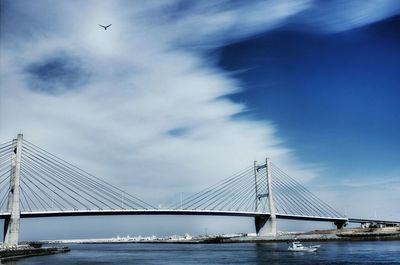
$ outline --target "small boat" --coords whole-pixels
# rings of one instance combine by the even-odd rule
[[[290,246],[288,248],[289,251],[306,252],[314,252],[318,250],[320,246],[321,245],[317,245],[306,247],[308,246],[303,246],[300,242],[296,241],[297,242],[292,242]]]

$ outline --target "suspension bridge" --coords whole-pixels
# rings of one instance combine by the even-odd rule
[[[0,219],[4,219],[4,245],[18,245],[21,218],[35,218],[77,216],[134,215],[198,215],[251,217],[255,219],[255,227],[258,236],[276,236],[276,219],[284,219],[331,222],[339,229],[349,222],[361,223],[370,222],[399,225],[400,222],[392,221],[346,218],[307,189],[297,181],[267,159],[265,163],[259,164],[255,162],[250,166],[215,184],[194,194],[167,208],[158,208],[83,170],[26,140],[19,134],[16,139],[0,144]]]

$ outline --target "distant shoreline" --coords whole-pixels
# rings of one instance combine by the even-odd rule
[[[400,240],[400,227],[391,227],[389,228],[352,228],[337,230],[318,230],[301,233],[280,233],[275,237],[266,237],[250,236],[246,234],[219,235],[197,236],[192,237],[188,236],[175,236],[159,238],[155,237],[120,237],[114,238],[92,239],[58,240],[46,240],[38,241],[39,243],[48,244],[120,244],[133,243],[178,244],[196,244],[219,243],[253,243],[276,242],[286,242],[295,240],[304,241],[368,241],[391,240]]]

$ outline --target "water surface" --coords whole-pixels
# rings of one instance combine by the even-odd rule
[[[39,264],[57,264],[61,265],[72,264],[240,264],[244,265],[251,264],[400,264],[400,241],[363,241],[358,242],[332,242],[304,243],[305,245],[320,244],[322,249],[316,253],[299,253],[287,252],[287,243],[257,243],[229,244],[100,244],[90,245],[79,244],[69,245],[71,252],[62,254],[27,258],[5,264],[28,265]]]

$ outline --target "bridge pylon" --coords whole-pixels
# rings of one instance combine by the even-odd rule
[[[20,225],[20,185],[21,165],[23,134],[18,134],[15,144],[13,157],[12,160],[11,165],[10,186],[8,196],[8,204],[7,208],[10,216],[5,218],[4,223],[4,245],[9,246],[14,246],[18,245]]]
[[[260,203],[262,198],[266,198],[268,202],[268,206],[270,214],[269,217],[261,216],[255,216],[255,225],[257,236],[271,236],[275,237],[277,232],[276,225],[276,210],[274,204],[272,189],[272,175],[270,171],[270,163],[269,158],[266,158],[264,165],[258,166],[256,160],[254,163],[255,185],[256,203],[255,211],[262,213],[260,210]],[[265,173],[267,185],[267,189],[266,193],[262,194],[259,193],[259,182],[260,180],[259,175],[259,171],[265,168]]]

